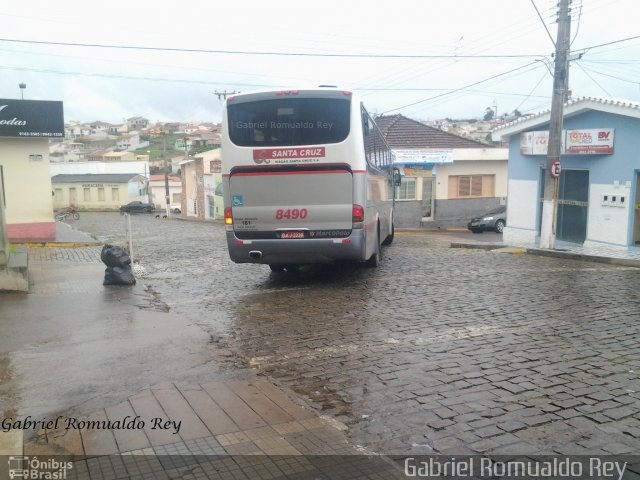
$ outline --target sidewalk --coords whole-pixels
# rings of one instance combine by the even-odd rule
[[[84,419],[60,418],[58,430],[40,431],[37,439],[25,444],[23,456],[44,458],[54,455],[59,462],[65,459],[73,461],[74,478],[108,479],[131,478],[168,478],[253,479],[262,478],[375,479],[404,478],[399,469],[384,457],[366,454],[348,443],[340,425],[320,417],[291,400],[280,388],[265,380],[255,378],[248,380],[235,380],[194,385],[162,384],[143,390],[117,405],[103,409]],[[95,422],[106,429],[85,429],[85,422]]]
[[[292,394],[247,369],[220,374],[215,365],[217,355],[225,355],[208,344],[206,333],[161,308],[140,279],[133,287],[103,287],[99,243],[61,223],[56,242],[28,247],[33,284],[29,295],[8,294],[2,298],[4,347],[13,352],[26,351],[30,359],[26,365],[31,373],[15,376],[19,355],[12,355],[8,370],[0,363],[0,395],[6,402],[0,418],[44,420],[54,422],[45,429],[0,431],[0,478],[8,478],[17,458],[44,462],[49,473],[67,476],[55,478],[120,479],[204,478],[219,479],[371,479],[404,478],[400,468],[388,458],[368,453],[348,442],[345,426],[311,410]],[[158,373],[121,370],[109,365],[115,356],[134,366],[141,355],[172,365],[173,381],[158,380]],[[185,351],[181,345],[172,346],[171,331],[190,328],[192,351]],[[118,335],[126,335],[127,343],[118,343],[116,352],[110,344]],[[141,385],[141,390],[125,393],[129,385]],[[101,390],[92,390],[92,381],[103,383]],[[58,466],[71,462],[62,472]]]

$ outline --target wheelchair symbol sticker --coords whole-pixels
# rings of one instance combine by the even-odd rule
[[[236,207],[243,206],[244,202],[243,197],[242,195],[233,195],[232,200],[232,206]]]

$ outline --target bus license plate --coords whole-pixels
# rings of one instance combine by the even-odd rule
[[[280,238],[285,239],[300,239],[304,238],[304,232],[302,231],[289,231],[287,232],[281,232],[280,234]]]

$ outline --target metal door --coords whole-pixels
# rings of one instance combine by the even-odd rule
[[[556,239],[577,243],[583,243],[586,237],[589,185],[589,170],[563,170],[559,179],[558,204],[556,235]]]
[[[636,173],[636,198],[634,204],[634,229],[633,244],[640,244],[640,173]]]

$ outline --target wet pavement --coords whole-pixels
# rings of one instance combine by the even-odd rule
[[[270,272],[266,265],[235,265],[227,257],[223,225],[133,215],[134,255],[139,282],[133,289],[115,292],[102,286],[103,265],[94,259],[98,249],[32,251],[42,275],[63,255],[87,255],[96,268],[78,277],[70,266],[68,283],[59,287],[70,301],[51,307],[38,297],[38,277],[29,296],[2,296],[0,317],[0,393],[4,412],[51,414],[65,411],[77,416],[116,404],[162,381],[201,384],[243,373],[246,368],[294,392],[318,412],[348,425],[348,437],[355,444],[383,454],[626,454],[640,451],[640,269],[539,256],[450,248],[451,236],[437,232],[399,232],[393,245],[384,250],[380,269],[319,267],[296,275]],[[117,213],[83,214],[73,227],[92,234],[100,242],[125,243],[125,219]],[[49,322],[47,308],[62,309]],[[62,255],[52,264],[46,255]],[[42,314],[27,316],[35,308]]]

